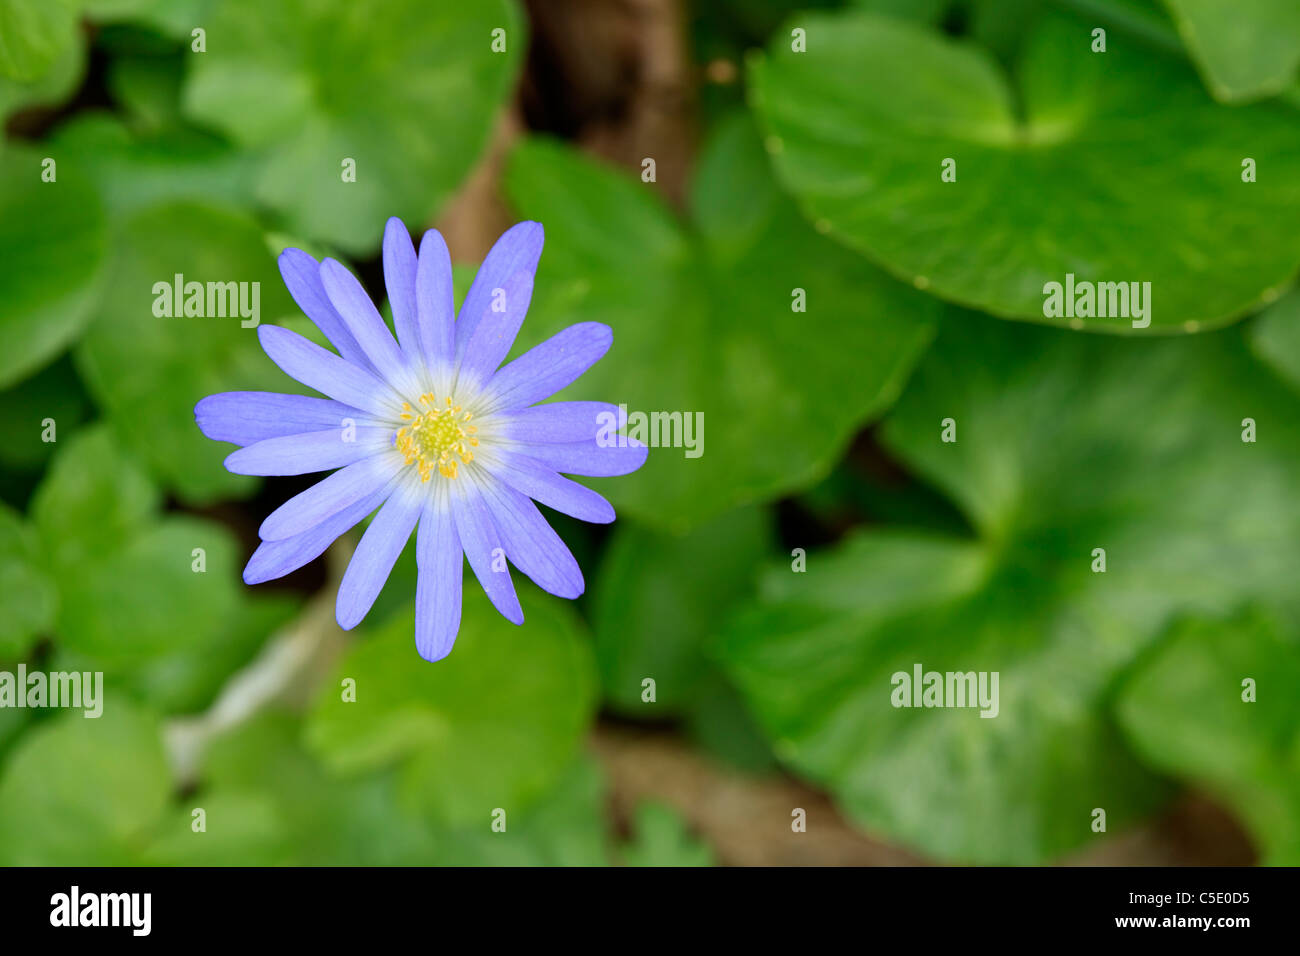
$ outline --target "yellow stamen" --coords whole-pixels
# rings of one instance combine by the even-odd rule
[[[480,442],[473,436],[477,429],[466,424],[472,416],[468,411],[462,415],[462,406],[456,405],[451,397],[445,397],[444,407],[440,407],[434,394],[426,393],[419,397],[419,409],[413,409],[409,403],[404,403],[400,418],[411,423],[396,430],[396,447],[404,456],[406,465],[416,464],[422,482],[430,481],[434,467],[444,477],[453,479],[457,477],[459,464],[467,464],[473,460],[473,450]]]

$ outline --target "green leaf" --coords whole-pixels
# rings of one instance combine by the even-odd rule
[[[754,507],[726,514],[681,537],[656,533],[625,522],[617,526],[594,584],[593,626],[597,659],[607,700],[617,709],[630,715],[660,717],[678,713],[697,698],[711,669],[703,649],[728,610],[750,596],[760,563],[771,554],[773,536],[766,513]],[[644,679],[655,680],[655,703],[642,702]]]
[[[27,709],[3,708],[0,712],[0,761],[3,760],[16,740],[20,738],[31,722],[31,711]],[[0,763],[0,769],[4,764]]]
[[[214,801],[220,804],[247,802],[257,805],[259,815],[273,814],[275,839],[270,851],[283,861],[300,865],[410,865],[430,863],[439,848],[435,831],[400,805],[397,786],[391,772],[344,780],[332,776],[301,747],[302,721],[270,711],[215,741],[207,758],[200,801]],[[178,839],[172,850],[184,860],[201,849]]]
[[[50,142],[57,155],[78,165],[97,185],[111,219],[118,225],[148,207],[171,201],[188,200],[253,207],[255,158],[206,133],[180,127],[166,126],[135,136],[115,115],[98,112],[83,112],[58,129]]]
[[[59,645],[51,666],[66,671],[105,670],[107,684],[114,692],[123,691],[161,716],[194,714],[209,708],[236,671],[251,661],[273,633],[288,623],[301,606],[299,595],[274,592],[264,594],[242,592],[242,598],[218,620],[204,623],[193,637],[188,627],[140,654],[140,642],[134,638],[126,642],[109,641],[103,657]],[[233,580],[239,566],[223,560],[225,578]],[[134,647],[136,654],[129,667],[120,666],[124,650],[129,654]],[[111,607],[107,612],[110,620],[122,613]],[[210,605],[213,599],[205,593],[202,603]],[[86,642],[77,640],[79,649]]]
[[[1292,0],[1240,0],[1229,5],[1214,0],[1164,0],[1190,54],[1203,75],[1207,86],[1217,99],[1229,102],[1250,100],[1279,93],[1294,82],[1300,62],[1300,6]]]
[[[10,754],[0,778],[0,862],[12,866],[118,866],[136,862],[149,830],[162,813],[170,790],[170,774],[164,758],[160,731],[155,719],[130,707],[124,700],[108,698],[100,718],[86,718],[76,709],[41,724],[23,737]]]
[[[57,606],[57,592],[40,564],[36,535],[20,516],[6,505],[0,504],[0,592],[5,595],[5,613],[0,618],[0,661],[10,661],[22,658],[38,636],[52,625]]]
[[[1272,367],[1277,374],[1296,388],[1300,390],[1300,290],[1293,290],[1268,307],[1255,319],[1251,329],[1251,343],[1257,355]]]
[[[76,30],[77,3],[73,0],[0,0],[0,76],[26,83],[40,78],[74,41]]]
[[[407,0],[386,4],[381,15],[345,0],[264,3],[259,0],[227,0],[207,20],[207,53],[196,55],[184,95],[185,111],[196,120],[216,127],[246,147],[266,150],[257,189],[259,199],[284,214],[289,230],[357,254],[373,250],[379,242],[386,217],[397,214],[411,223],[427,221],[466,175],[486,143],[497,111],[512,89],[527,41],[526,27],[512,0],[493,0],[472,4]],[[506,52],[494,53],[492,30],[505,30]],[[344,160],[355,160],[355,182],[343,181]]]
[[[548,235],[533,302],[518,350],[583,319],[612,325],[614,347],[563,396],[623,403],[636,414],[683,413],[674,447],[652,447],[647,465],[631,476],[594,484],[619,507],[650,523],[677,531],[748,502],[771,498],[814,482],[828,470],[854,430],[891,402],[932,332],[933,305],[811,231],[776,187],[751,126],[739,119],[724,125],[699,162],[689,227],[676,220],[648,184],[602,166],[552,142],[528,141],[514,152],[507,173],[507,192],[521,214],[544,222]],[[807,311],[793,311],[802,290]]]
[[[1116,679],[1151,646],[1175,614],[1212,611],[1245,600],[1289,593],[1300,551],[1300,404],[1251,358],[1240,330],[1172,339],[1129,341],[1007,325],[971,315],[949,322],[883,430],[884,441],[909,468],[952,498],[976,530],[972,539],[887,529],[863,531],[829,553],[810,552],[805,574],[781,564],[766,577],[759,606],[736,620],[720,653],[782,760],[829,791],[860,824],[947,862],[1026,863],[1050,859],[1092,838],[1091,810],[1103,806],[1112,832],[1157,804],[1165,788],[1139,766],[1113,726],[1108,703]],[[895,675],[924,671],[999,673],[998,716],[983,719],[975,707],[894,707]],[[1242,418],[1258,419],[1258,441],[1242,441]],[[953,419],[956,442],[943,442],[944,419]],[[1097,548],[1105,549],[1106,571],[1097,571]]]
[[[76,435],[62,447],[34,496],[32,510],[50,575],[59,588],[60,608],[56,629],[67,649],[118,665],[210,643],[235,612],[239,599],[237,545],[224,526],[186,516],[156,517],[158,494],[137,463],[117,446],[107,428],[99,427]]]
[[[1293,112],[1276,104],[1229,109],[1213,104],[1188,66],[1123,34],[1111,34],[1105,54],[1091,52],[1091,21],[1061,15],[1045,16],[1027,42],[1014,87],[985,50],[915,25],[862,13],[803,17],[809,51],[795,54],[783,38],[752,65],[753,102],[767,129],[778,173],[810,217],[845,243],[939,296],[1010,318],[1111,330],[1130,330],[1133,317],[1047,318],[1044,289],[1048,282],[1150,282],[1151,330],[1194,329],[1230,321],[1276,293],[1300,266],[1300,234],[1278,225],[1300,214],[1300,157],[1292,147]],[[1257,163],[1258,182],[1242,182],[1245,158]],[[956,182],[940,178],[945,159],[955,160]]]
[[[0,259],[6,266],[0,273],[0,299],[5,306],[0,318],[0,387],[8,386],[50,362],[81,330],[91,316],[107,244],[105,222],[99,198],[83,174],[75,168],[55,167],[56,181],[42,182],[44,153],[6,144],[0,152]]]
[[[222,525],[190,518],[170,517],[128,539],[107,561],[69,570],[60,576],[62,605],[57,628],[66,646],[106,662],[132,662],[210,643],[236,609],[240,596],[238,546]],[[195,548],[203,551],[206,571],[193,570]]]
[[[1105,28],[1116,28],[1152,46],[1167,52],[1181,52],[1182,45],[1175,28],[1161,0],[1057,0],[1058,5],[1068,7]],[[996,6],[996,0],[983,0],[990,6]]]
[[[686,717],[686,730],[691,742],[720,763],[754,776],[775,773],[779,768],[771,746],[738,691],[715,666],[697,694]]]
[[[504,832],[493,830],[491,811],[484,811],[454,830],[435,826],[415,812],[401,793],[400,776],[387,770],[343,779],[331,775],[300,747],[298,722],[270,712],[217,741],[210,752],[197,805],[242,800],[264,807],[269,802],[278,824],[276,850],[298,865],[337,865],[342,862],[366,865],[599,865],[605,862],[604,783],[594,762],[583,757],[563,768],[548,791],[524,810],[507,812]],[[179,835],[174,843],[178,862],[202,850]]]
[[[302,391],[264,356],[254,327],[247,327],[233,300],[204,302],[205,316],[156,316],[154,308],[172,301],[176,274],[186,283],[245,283],[239,288],[256,293],[262,322],[295,311],[256,223],[237,211],[205,204],[175,203],[148,208],[124,223],[113,278],[105,292],[99,314],[75,352],[77,365],[91,392],[110,417],[124,444],[185,501],[199,503],[251,493],[258,480],[227,473],[221,462],[234,448],[205,438],[194,423],[193,408],[207,394],[242,389]]]
[[[49,69],[36,78],[26,82],[0,77],[0,118],[29,107],[50,107],[59,105],[75,92],[82,80],[86,64],[86,50],[81,43],[72,43],[54,60]]]
[[[162,54],[121,55],[110,61],[106,82],[114,98],[141,128],[157,130],[180,124],[180,96],[185,64],[179,56]]]
[[[714,865],[714,858],[710,848],[693,837],[677,812],[670,807],[647,801],[637,807],[634,824],[635,838],[623,847],[621,854],[625,865],[639,867],[699,867]]]
[[[87,17],[97,21],[112,21],[129,20],[148,16],[154,8],[166,5],[174,7],[186,5],[193,7],[199,6],[195,0],[144,0],[79,0]]]
[[[504,819],[505,831],[491,830],[492,818],[486,815],[475,819],[472,827],[466,826],[443,835],[435,861],[438,865],[537,866],[604,866],[608,861],[608,840],[604,818],[607,800],[605,783],[598,764],[591,758],[582,757],[575,760],[564,770],[547,794],[517,814],[508,813]]]
[[[1047,5],[1047,0],[967,0],[968,31],[970,38],[987,48],[1003,63],[1011,63],[1018,59],[1026,38],[1032,34],[1039,18]]]
[[[115,675],[134,695],[148,702],[153,709],[162,714],[195,713],[211,705],[229,678],[241,667],[249,663],[271,635],[287,623],[302,604],[297,594],[250,594],[244,592],[242,600],[213,627],[202,630],[210,636],[206,643],[176,642],[161,653]],[[239,561],[226,565],[224,572],[232,581],[239,573]],[[212,599],[205,595],[204,602],[210,604]]]
[[[101,424],[63,437],[50,467],[34,495],[31,508],[32,520],[45,543],[53,567],[75,569],[102,562],[119,548],[122,542],[147,526],[162,502],[158,491],[135,459],[122,451],[110,429]]]
[[[1300,646],[1293,628],[1283,630],[1272,618],[1257,612],[1241,614],[1230,620],[1192,620],[1181,625],[1124,685],[1117,703],[1119,718],[1138,752],[1155,767],[1205,786],[1228,801],[1241,815],[1261,849],[1264,865],[1300,865],[1300,699],[1295,692],[1300,683]]]
[[[60,432],[66,436],[88,416],[89,402],[69,360],[61,359],[17,386],[0,393],[0,462],[15,469],[39,471],[58,447],[56,440]]]
[[[958,4],[958,0],[852,0],[852,5],[872,13],[913,20],[930,24],[938,24],[949,10]]]
[[[94,20],[112,22],[125,21],[150,27],[171,38],[181,40],[190,48],[193,31],[206,25],[210,18],[209,10],[223,0],[83,0],[88,16]]]
[[[273,866],[295,863],[291,849],[290,828],[272,800],[263,794],[219,791],[197,794],[187,801],[190,805],[173,809],[154,827],[153,838],[141,853],[149,866]],[[195,830],[195,811],[202,809],[203,829]]]
[[[421,662],[415,650],[413,611],[400,612],[383,625],[375,635],[354,647],[317,699],[307,726],[308,747],[337,772],[352,773],[401,762],[406,802],[442,824],[488,823],[493,808],[521,809],[545,792],[572,758],[595,708],[595,677],[589,649],[570,610],[548,598],[524,596],[527,623],[519,628],[499,616],[475,584],[465,590],[463,618],[454,653],[436,666]],[[343,700],[345,679],[355,680],[355,702]]]

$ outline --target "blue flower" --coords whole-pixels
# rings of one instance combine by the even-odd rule
[[[594,401],[537,404],[571,383],[603,356],[613,342],[610,327],[592,321],[571,326],[502,367],[527,312],[543,242],[542,225],[524,221],[508,230],[488,253],[456,316],[448,248],[437,230],[425,232],[418,255],[402,222],[392,217],[384,233],[383,264],[396,341],[358,280],[339,262],[287,248],[278,259],[282,276],[296,302],[338,351],[329,351],[286,328],[264,325],[257,330],[264,351],[289,376],[329,398],[262,392],[229,392],[206,397],[195,408],[196,421],[206,437],[243,446],[224,460],[229,472],[278,477],[339,469],[269,514],[258,530],[262,540],[243,573],[248,585],[271,580],[301,567],[376,509],[340,584],[336,605],[338,624],[350,630],[368,613],[412,532],[417,531],[416,647],[423,658],[435,662],[450,653],[460,625],[463,555],[498,612],[518,625],[523,615],[505,558],[547,592],[572,600],[584,591],[583,575],[570,551],[537,509],[534,501],[585,521],[608,523],[615,513],[604,497],[561,475],[608,476],[627,474],[643,465],[648,450],[638,442],[603,438],[622,423],[617,406]]]

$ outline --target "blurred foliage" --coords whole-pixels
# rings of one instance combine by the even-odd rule
[[[585,318],[614,326],[613,350],[565,394],[704,417],[703,456],[657,447],[639,474],[591,482],[619,508],[612,530],[550,516],[583,565],[591,592],[571,605],[524,586],[525,627],[505,623],[471,582],[456,652],[436,666],[418,661],[410,637],[416,564],[408,547],[365,625],[289,694],[189,753],[181,733],[315,621],[321,565],[257,590],[239,580],[259,521],[302,484],[232,476],[192,420],[197,398],[230,389],[302,391],[267,360],[240,316],[158,317],[155,284],[184,280],[258,283],[260,318],[320,338],[283,289],[274,258],[287,244],[347,258],[380,299],[379,238],[390,214],[420,229],[444,215],[493,140],[528,64],[529,22],[516,1],[0,0],[0,670],[104,672],[104,714],[0,707],[0,864],[298,864],[707,865],[717,860],[678,807],[636,801],[630,820],[611,819],[603,772],[585,744],[600,714],[672,732],[745,775],[785,772],[829,793],[852,824],[943,862],[1049,862],[1092,841],[1092,808],[1106,808],[1112,833],[1156,812],[1179,786],[1204,789],[1242,820],[1264,863],[1300,864],[1300,673],[1294,580],[1300,552],[1300,329],[1297,124],[1300,5],[1282,0],[736,0],[688,4],[689,81],[699,81],[698,147],[687,183],[656,184],[534,130],[520,137],[502,164],[501,198],[548,233],[532,309],[515,352]],[[1065,276],[1153,283],[1152,329],[1139,336],[1123,318],[1043,329],[1041,287]],[[890,706],[892,673],[998,670],[1000,714]],[[1108,30],[1106,53],[1090,51],[1095,27]],[[461,291],[475,263],[456,263]]]
[[[28,733],[9,755],[0,788],[0,861],[8,865],[114,866],[135,863],[148,842],[150,828],[163,813],[169,799],[169,773],[157,721],[120,698],[106,699],[102,717],[88,720],[75,710],[45,721]]]
[[[1280,617],[1255,610],[1226,621],[1200,618],[1182,622],[1122,690],[1118,704],[1119,717],[1140,755],[1160,770],[1196,780],[1240,812],[1262,850],[1264,864],[1293,865],[1300,856],[1300,694],[1300,645],[1293,625],[1280,623]]]
[[[1246,0],[1230,5],[1208,0],[1165,0],[1193,59],[1204,74],[1209,89],[1219,100],[1240,101],[1278,93],[1295,82],[1300,61],[1300,6],[1290,0]]]
[[[1300,292],[1292,291],[1263,311],[1255,321],[1251,330],[1253,334],[1252,343],[1259,357],[1295,388],[1300,390]]]
[[[28,83],[38,79],[48,72],[57,59],[74,44],[78,6],[75,0],[49,0],[45,3],[34,0],[1,0],[0,11],[0,75],[21,82]]]
[[[11,385],[55,358],[92,319],[106,253],[106,232],[100,197],[81,170],[66,168],[57,188],[40,189],[40,176],[47,165],[36,151],[24,146],[6,145],[0,156],[0,255],[6,266],[0,277],[0,300],[6,304],[0,320],[0,386]]]
[[[291,391],[296,384],[265,358],[252,328],[246,328],[232,301],[227,318],[159,318],[154,311],[156,281],[164,283],[164,298],[174,299],[175,276],[239,276],[243,282],[260,282],[260,307],[268,320],[296,311],[256,222],[243,212],[209,204],[182,202],[153,204],[124,222],[117,242],[115,275],[101,297],[99,318],[76,348],[75,360],[91,392],[127,444],[185,501],[200,502],[251,493],[257,480],[228,473],[220,464],[232,449],[207,440],[193,425],[192,415],[181,417],[173,410],[193,406],[206,395],[233,390]]]
[[[56,104],[69,96],[81,82],[85,66],[85,49],[78,44],[72,44],[60,53],[48,69],[35,79],[30,81],[17,80],[0,71],[0,116],[4,116],[21,108],[51,106]]]
[[[700,159],[691,197],[691,226],[677,223],[662,202],[629,175],[608,170],[562,146],[533,140],[515,150],[507,176],[508,191],[522,215],[547,225],[547,246],[528,323],[523,330],[517,352],[583,318],[607,322],[619,333],[610,354],[563,394],[571,398],[594,398],[626,404],[632,410],[659,409],[703,414],[705,455],[683,462],[688,448],[658,449],[637,474],[592,485],[634,516],[678,531],[739,504],[776,496],[824,475],[854,429],[891,401],[929,336],[934,304],[845,252],[801,222],[793,203],[777,190],[749,123],[725,122]]]
[[[830,555],[810,557],[806,574],[791,574],[789,565],[770,571],[760,607],[741,616],[722,653],[763,723],[778,741],[778,754],[831,789],[865,823],[949,860],[1034,862],[1061,853],[1088,839],[1091,808],[1105,807],[1111,827],[1150,808],[1164,789],[1142,772],[1116,737],[1107,704],[1111,686],[1176,614],[1288,594],[1300,553],[1300,507],[1291,491],[1300,481],[1300,403],[1256,364],[1237,330],[1185,338],[1136,342],[1025,328],[962,314],[949,320],[885,427],[885,441],[908,465],[955,500],[976,530],[973,540],[887,529],[861,532]],[[889,700],[890,677],[917,662],[934,671],[1000,671],[1001,713],[989,721],[963,709],[895,709]],[[1241,441],[1243,415],[1269,437],[1254,444]],[[950,416],[958,424],[955,443],[940,441],[941,421]],[[933,824],[959,816],[973,823],[954,831]],[[1096,548],[1104,548],[1105,571],[1098,572]]]
[[[399,763],[404,798],[413,810],[444,822],[463,823],[482,818],[483,807],[495,800],[503,807],[523,807],[545,792],[572,758],[595,707],[595,678],[589,641],[582,638],[571,610],[557,602],[522,598],[528,627],[517,627],[497,614],[479,588],[467,588],[457,650],[444,667],[411,667],[414,605],[394,615],[371,639],[355,647],[322,689],[308,718],[306,744],[330,768],[345,774]],[[343,684],[350,680],[356,689],[355,700],[348,700]]]
[[[773,544],[767,513],[753,507],[726,514],[680,537],[657,533],[629,524],[618,527],[607,549],[594,590],[593,624],[597,659],[609,706],[628,716],[646,712],[680,714],[717,689],[708,687],[710,663],[702,651],[718,623],[713,607],[738,605],[752,596],[755,571]],[[647,675],[655,675],[654,706],[648,709],[642,682]]]
[[[713,865],[713,854],[709,848],[691,837],[682,819],[669,807],[654,803],[645,803],[637,808],[634,822],[636,838],[623,847],[621,854],[625,865],[676,867]]]

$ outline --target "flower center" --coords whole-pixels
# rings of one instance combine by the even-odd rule
[[[408,423],[396,431],[396,449],[405,456],[405,465],[416,463],[422,483],[429,481],[435,467],[445,478],[456,479],[459,463],[470,463],[474,458],[472,448],[480,443],[474,436],[478,428],[468,424],[473,414],[464,410],[449,395],[440,407],[434,394],[426,393],[420,396],[416,410],[408,403],[404,403],[401,418]]]

